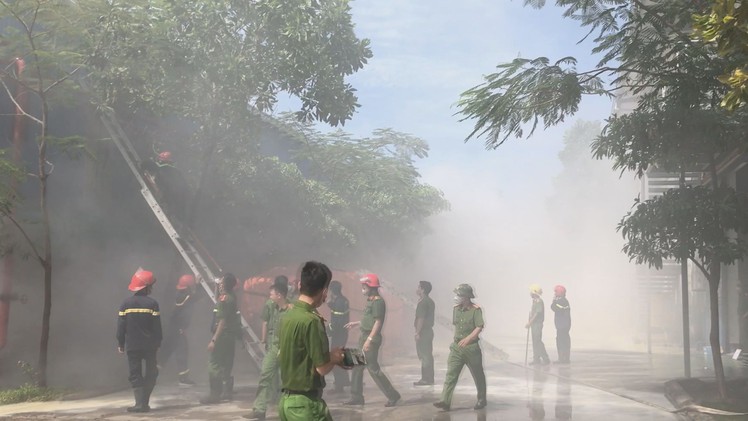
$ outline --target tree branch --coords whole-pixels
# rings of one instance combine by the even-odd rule
[[[0,210],[0,212],[5,216],[16,226],[27,242],[31,248],[33,253],[39,261],[43,267],[46,263],[46,262],[41,256],[37,250],[33,242],[18,222],[11,214],[4,210]]]

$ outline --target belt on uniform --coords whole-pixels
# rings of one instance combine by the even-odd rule
[[[282,392],[288,395],[300,395],[305,396],[311,399],[316,399],[321,398],[322,394],[322,390],[300,391],[285,389],[283,389]]]

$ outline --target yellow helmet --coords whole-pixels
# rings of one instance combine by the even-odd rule
[[[540,296],[538,295],[542,295],[542,289],[539,285],[535,284],[531,284],[529,288],[531,293]]]

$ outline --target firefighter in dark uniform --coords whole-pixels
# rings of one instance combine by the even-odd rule
[[[331,312],[331,317],[329,325],[330,331],[330,346],[334,348],[339,347],[345,348],[348,338],[348,331],[345,326],[349,323],[349,301],[342,293],[342,285],[339,281],[333,280],[329,286],[330,297],[327,304]],[[334,391],[338,393],[344,392],[344,387],[350,386],[350,380],[347,371],[340,367],[336,367],[333,372],[335,386]]]
[[[551,305],[551,309],[554,313],[554,321],[557,333],[556,340],[559,364],[570,364],[570,329],[571,325],[570,310],[570,306],[566,294],[566,287],[557,284],[554,288],[554,298]]]
[[[233,391],[233,378],[231,374],[234,360],[235,342],[241,331],[241,326],[237,308],[237,302],[234,290],[237,283],[236,277],[232,273],[227,273],[217,281],[219,291],[216,305],[214,333],[208,345],[209,359],[209,380],[210,394],[199,401],[203,404],[213,404],[225,399],[231,400]]]
[[[157,363],[157,351],[161,344],[162,334],[159,305],[156,300],[148,296],[152,290],[152,286],[156,281],[153,273],[139,268],[132,277],[128,289],[135,293],[123,301],[119,309],[117,330],[118,352],[127,354],[129,369],[129,375],[128,379],[133,389],[135,405],[127,408],[127,412],[148,412],[150,396],[155,386],[158,374]]]
[[[544,320],[544,305],[543,301],[540,297],[542,294],[542,288],[538,285],[534,284],[530,286],[530,294],[533,301],[528,321],[525,327],[531,330],[531,334],[533,347],[533,360],[530,364],[534,365],[541,364],[546,365],[551,363],[542,339],[542,332]]]
[[[448,412],[451,408],[451,402],[456,385],[463,367],[467,365],[476,385],[477,391],[477,402],[473,409],[478,410],[484,408],[487,404],[487,389],[481,349],[479,345],[479,336],[484,327],[482,309],[471,301],[474,297],[473,288],[467,284],[460,284],[454,291],[456,304],[453,309],[453,323],[455,327],[454,340],[450,347],[450,353],[448,359],[448,366],[441,400],[433,405]]]
[[[395,406],[402,396],[396,391],[378,363],[378,356],[382,341],[382,330],[386,312],[386,305],[378,290],[380,286],[379,278],[374,274],[366,274],[360,280],[362,287],[362,293],[368,297],[367,304],[361,321],[348,323],[346,327],[360,326],[360,336],[358,345],[364,353],[367,363],[366,368],[374,381],[387,398],[386,407]],[[351,399],[343,404],[347,405],[361,405],[365,403],[363,392],[363,366],[356,366],[353,370],[351,383]]]
[[[189,201],[192,195],[190,187],[184,175],[175,165],[171,151],[163,151],[157,155],[156,160],[147,160],[142,162],[142,166],[145,174],[155,188],[156,195],[168,212],[168,214],[175,217],[177,222],[184,224],[188,223],[188,217],[187,213]]]
[[[416,348],[418,357],[421,362],[421,379],[413,383],[415,386],[430,385],[434,385],[434,373],[433,342],[434,334],[433,329],[435,314],[435,306],[434,302],[429,296],[432,289],[431,283],[427,281],[420,281],[417,289],[418,301],[414,323]]]
[[[327,290],[332,276],[330,269],[322,263],[311,261],[304,264],[301,271],[300,297],[281,319],[279,333],[279,353],[282,387],[282,394],[279,406],[279,413],[281,421],[304,421],[333,420],[322,396],[325,385],[324,376],[343,361],[343,351],[340,347],[330,350],[324,320],[315,310],[326,301]]]
[[[179,278],[176,288],[177,292],[175,306],[170,318],[165,337],[163,347],[160,353],[160,366],[163,367],[174,352],[179,376],[178,382],[180,387],[190,387],[195,385],[195,382],[190,379],[188,362],[189,356],[188,341],[186,335],[187,329],[189,328],[192,310],[196,299],[196,280],[194,276],[190,274],[185,274]]]
[[[270,297],[276,308],[270,321],[272,335],[269,340],[269,345],[262,362],[260,377],[257,389],[256,398],[253,404],[253,409],[251,413],[242,417],[252,420],[264,420],[269,401],[274,401],[277,397],[277,389],[279,382],[279,343],[278,330],[281,317],[293,306],[287,301],[288,285],[287,279],[282,279],[276,278],[276,282],[271,286]]]

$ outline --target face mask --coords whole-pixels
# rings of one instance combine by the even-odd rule
[[[461,304],[463,300],[463,298],[459,296],[454,296],[454,300],[455,304]]]

